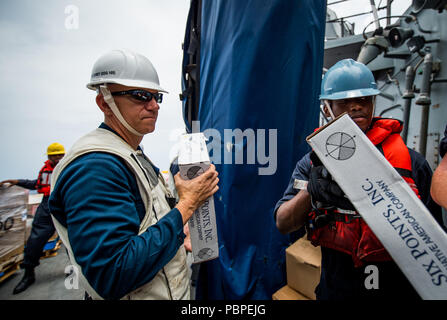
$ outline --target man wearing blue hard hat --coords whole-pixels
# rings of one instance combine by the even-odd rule
[[[309,240],[316,246],[321,246],[322,258],[320,283],[315,290],[317,300],[352,299],[372,299],[419,298],[416,292],[382,245],[361,217],[316,156],[311,151],[298,161],[286,191],[275,207],[274,213],[277,227],[284,234],[305,228]],[[327,117],[334,118],[346,112],[381,152],[428,208],[439,222],[441,218],[440,208],[430,197],[430,187],[432,172],[427,162],[421,155],[407,147],[400,136],[404,124],[399,120],[374,117],[375,99],[379,92],[373,74],[365,65],[350,59],[345,59],[338,62],[327,71],[322,81],[320,100],[324,103],[324,112]],[[365,286],[366,277],[370,274],[364,270],[371,264],[377,267],[379,279],[378,286]]]

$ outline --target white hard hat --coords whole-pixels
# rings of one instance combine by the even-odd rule
[[[100,92],[116,117],[126,129],[135,135],[142,136],[145,134],[139,132],[134,128],[125,120],[116,104],[110,91],[106,85],[110,83],[118,84],[131,87],[135,87],[155,90],[159,92],[168,92],[160,87],[158,75],[152,63],[144,56],[126,49],[114,50],[107,53],[100,57],[93,66],[90,82],[87,84],[87,88]]]
[[[96,62],[93,67],[90,81],[87,85],[87,89],[96,90],[102,84],[112,83],[119,84],[131,87],[136,87],[156,90],[160,92],[168,92],[160,87],[158,75],[154,67],[148,58],[140,54],[127,49],[122,49],[120,50],[113,50],[101,56]]]

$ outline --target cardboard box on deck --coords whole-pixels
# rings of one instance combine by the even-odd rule
[[[289,287],[302,294],[312,300],[316,300],[315,291],[316,286],[320,283],[321,265],[321,248],[313,246],[307,239],[303,237],[294,243],[286,249],[286,261],[287,283]]]
[[[25,231],[25,238],[24,240],[25,246],[31,232],[32,224],[36,211],[41,202],[43,197],[43,193],[36,193],[32,194],[29,194],[28,198],[27,209],[27,215]]]
[[[36,211],[38,206],[39,206],[43,197],[43,194],[41,193],[36,193],[34,194],[29,194],[28,198],[28,202],[27,206],[28,214],[27,212],[28,217],[34,217]]]
[[[286,285],[277,291],[272,295],[272,299],[275,300],[310,300],[309,298],[303,295]]]
[[[340,116],[308,137],[307,140],[324,165],[352,203],[362,217],[389,253],[422,298],[427,299],[447,299],[447,236],[415,193],[349,116],[345,114]]]
[[[195,212],[188,222],[194,263],[198,263],[214,259],[219,256],[217,232],[214,203],[214,199],[211,195]],[[181,177],[185,180],[190,180],[204,173],[209,168],[210,162],[205,137],[202,133],[194,133],[181,135],[180,137],[178,163]]]
[[[25,226],[25,222],[27,211],[28,191],[23,188],[15,186],[4,186],[0,188],[0,262],[6,261],[22,253],[24,246]]]

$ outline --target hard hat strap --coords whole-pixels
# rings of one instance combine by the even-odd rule
[[[329,100],[324,100],[324,103],[328,110],[333,121],[335,118],[335,117],[333,113],[329,102],[327,101]]]
[[[142,134],[137,131],[126,122],[115,103],[115,102],[109,90],[106,85],[100,85],[100,91],[103,95],[104,99],[111,109],[113,113],[125,128],[135,135],[140,136],[144,136],[144,134]]]
[[[372,99],[372,106],[373,104],[372,108],[373,108],[372,110],[372,114],[374,118],[375,114],[376,100],[377,96],[373,96]]]

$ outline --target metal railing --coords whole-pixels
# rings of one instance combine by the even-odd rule
[[[363,15],[374,14],[379,11],[386,10],[386,15],[387,19],[386,23],[387,25],[391,24],[391,7],[393,0],[387,0],[386,5],[380,7],[382,0],[380,2],[378,7],[375,12],[372,8],[375,8],[375,4],[374,0],[370,0],[371,4],[371,10],[354,14],[339,17],[332,19],[326,20],[326,23],[339,23],[341,30],[341,37],[348,35],[354,35],[354,30],[355,24],[348,21],[348,19],[361,16]],[[359,0],[337,0],[328,3],[327,5],[328,7],[337,4],[345,2],[352,1],[351,2]],[[348,30],[348,34],[344,34],[346,29]]]

